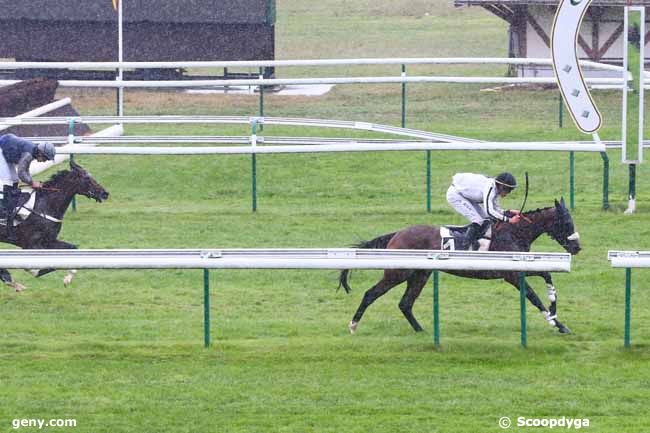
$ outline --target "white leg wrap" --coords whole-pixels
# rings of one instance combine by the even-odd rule
[[[556,294],[556,290],[554,286],[551,284],[547,284],[548,297],[549,297],[550,302],[555,302],[557,298]]]
[[[68,287],[71,283],[74,277],[77,272],[77,270],[72,269],[68,271],[68,272],[64,278],[63,281],[65,287]]]
[[[550,312],[544,311],[543,313],[548,323],[552,326],[556,326],[556,322],[555,320],[557,317],[557,315],[551,315]]]
[[[624,214],[631,214],[635,213],[636,209],[636,201],[635,199],[630,197],[628,203],[628,207],[624,212]]]

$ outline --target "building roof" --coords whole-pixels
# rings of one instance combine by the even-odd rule
[[[530,5],[555,6],[559,5],[560,0],[454,0],[455,6],[469,6],[476,5],[480,6],[485,5],[496,5],[517,6]],[[593,0],[592,5],[596,6],[611,7],[634,6],[650,6],[650,0]]]
[[[254,24],[272,24],[274,20],[273,13],[276,0],[130,0],[123,2],[123,18],[125,22],[184,23]],[[53,2],[49,0],[0,0],[0,20],[13,20],[26,19],[42,21],[117,21],[118,14],[113,8],[111,0],[91,0],[61,1]]]

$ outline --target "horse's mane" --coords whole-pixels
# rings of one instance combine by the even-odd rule
[[[65,170],[61,170],[53,175],[51,175],[53,176],[42,185],[45,187],[50,187],[55,184],[57,184],[66,176],[70,173],[70,172],[71,171],[63,169]]]
[[[537,209],[524,212],[523,213],[523,214],[528,216],[529,215],[539,213],[547,210],[553,208],[551,207],[547,207],[543,208],[537,208]]]

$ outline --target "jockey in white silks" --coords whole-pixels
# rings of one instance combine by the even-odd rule
[[[447,192],[447,201],[453,208],[470,221],[470,225],[467,232],[467,242],[473,250],[478,249],[478,240],[487,227],[490,220],[503,221],[514,224],[518,223],[521,217],[519,210],[504,211],[500,206],[498,201],[500,197],[506,197],[517,185],[514,176],[507,172],[499,174],[495,179],[480,174],[466,173],[459,173],[453,176],[452,183]]]
[[[40,162],[54,159],[57,151],[52,143],[34,143],[11,134],[0,135],[0,182],[2,186],[2,196],[0,203],[2,208],[0,212],[6,220],[7,236],[9,241],[15,241],[14,221],[16,214],[17,200],[20,193],[17,182],[22,181],[35,189],[42,188],[41,183],[32,179],[30,172],[30,164],[35,159]]]

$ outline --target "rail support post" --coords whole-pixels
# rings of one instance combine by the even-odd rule
[[[433,271],[433,316],[434,334],[433,339],[434,345],[436,349],[440,348],[440,338],[439,315],[439,271]]]
[[[569,172],[570,194],[570,209],[573,210],[575,209],[575,155],[573,151],[570,151],[569,158],[570,171]]]
[[[600,152],[601,157],[603,161],[603,209],[605,210],[609,209],[609,160],[608,156],[606,152]]]
[[[631,268],[625,268],[625,311],[624,334],[624,347],[629,348],[631,344],[630,332],[631,322]]]
[[[203,270],[204,294],[204,347],[210,347],[210,297],[209,276],[209,272],[208,268]]]
[[[520,272],[519,275],[520,304],[520,311],[521,319],[520,317],[521,327],[521,343],[522,347],[527,348],[527,341],[526,318],[526,294],[527,290],[526,285],[525,272]]]
[[[431,213],[432,209],[431,208],[431,151],[427,149],[426,154],[426,201],[427,213]]]

